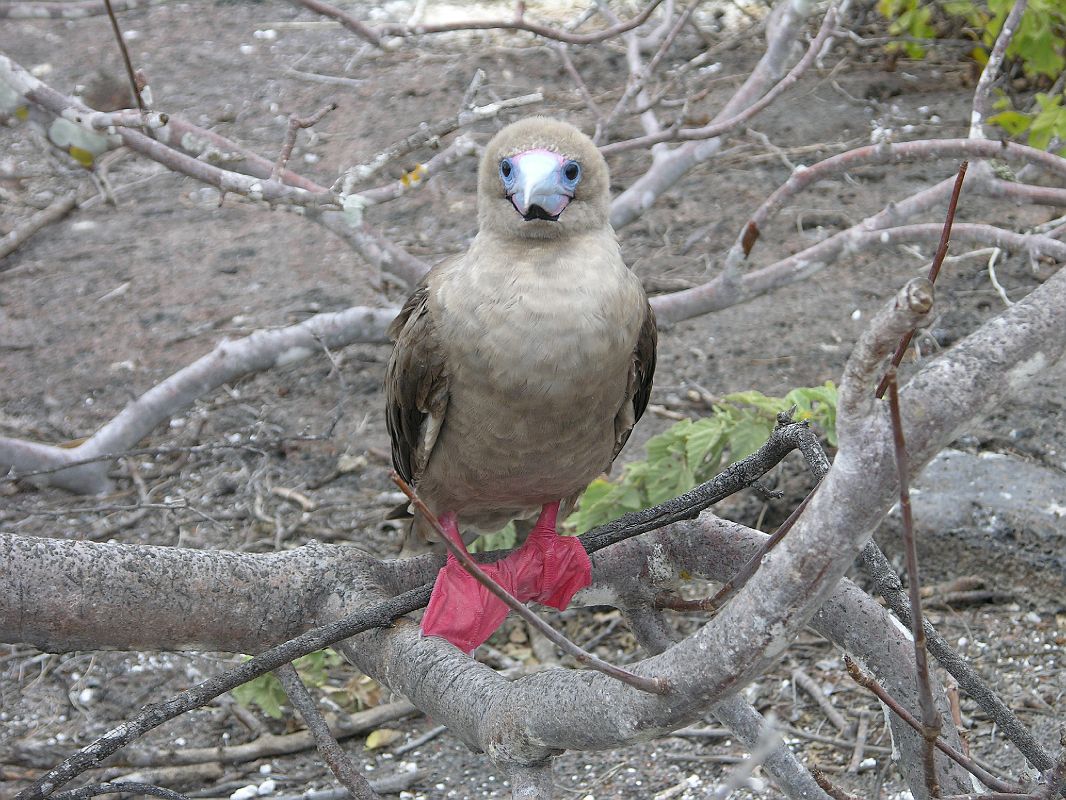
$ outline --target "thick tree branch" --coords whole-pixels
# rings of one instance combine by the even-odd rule
[[[207,392],[241,375],[293,363],[320,351],[323,346],[332,349],[356,342],[379,342],[385,340],[384,331],[395,315],[395,310],[357,307],[340,312],[319,314],[299,324],[275,330],[260,330],[243,339],[218,343],[214,350],[173,375],[130,403],[115,417],[77,447],[67,448],[0,437],[0,468],[18,473],[65,466],[70,467],[47,476],[48,483],[81,493],[100,493],[109,490],[108,462],[98,459],[110,453],[117,457],[133,446],[159,424],[180,411]],[[91,463],[73,466],[88,459]]]

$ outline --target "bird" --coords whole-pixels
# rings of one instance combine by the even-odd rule
[[[439,519],[447,537],[465,549],[460,525],[476,534],[498,530],[509,522],[539,516],[522,546],[501,560],[481,567],[520,600],[565,609],[575,593],[591,583],[591,561],[576,537],[558,535],[558,525],[593,479],[609,470],[648,405],[656,362],[657,331],[655,317],[639,278],[626,265],[609,218],[609,176],[607,164],[592,140],[568,122],[540,116],[521,119],[500,129],[484,149],[477,175],[477,232],[466,251],[439,263],[424,276],[388,329],[395,344],[385,371],[386,418],[394,468]],[[423,635],[443,638],[469,654],[500,626],[510,609],[477,583],[450,554],[437,577],[421,626]],[[427,523],[416,517],[412,524],[425,535]]]

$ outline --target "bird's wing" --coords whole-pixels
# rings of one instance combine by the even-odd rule
[[[656,362],[657,330],[654,312],[649,304],[645,300],[645,315],[634,350],[629,375],[626,398],[615,418],[615,433],[616,439],[612,462],[626,443],[636,422],[640,419],[647,407],[651,392]]]
[[[406,482],[414,483],[425,466],[439,434],[448,403],[448,383],[443,350],[429,305],[428,275],[406,302],[387,333],[396,342],[385,374],[386,406],[386,424],[391,440],[393,467]]]

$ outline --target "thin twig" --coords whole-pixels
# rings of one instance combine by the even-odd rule
[[[555,46],[565,69],[577,88],[589,110],[597,121],[598,126],[604,121],[604,114],[592,96],[585,82],[570,57],[567,45],[560,43]]]
[[[749,780],[755,769],[765,763],[775,750],[781,739],[781,733],[771,716],[766,718],[766,723],[755,746],[749,756],[730,772],[726,779],[710,796],[716,800],[725,800]]]
[[[774,549],[791,529],[809,503],[817,489],[817,484],[754,555],[709,599],[690,601],[660,597],[655,600],[664,607],[685,611],[715,611],[722,607],[726,601],[737,593],[755,573],[766,555]],[[804,423],[800,427],[806,430],[807,435],[799,437],[797,443],[817,481],[821,481],[829,469],[829,463],[817,440]],[[795,406],[786,413],[778,415],[776,432],[794,424],[791,420],[795,411]]]
[[[870,713],[866,710],[861,710],[856,733],[856,738],[853,752],[846,771],[854,774],[858,772],[864,757],[867,737],[869,732]]]
[[[448,730],[447,725],[441,725],[433,728],[417,737],[402,745],[393,749],[393,755],[398,757],[414,750],[420,747]]]
[[[827,11],[820,30],[799,62],[761,98],[733,116],[699,128],[669,128],[657,133],[603,145],[600,151],[606,155],[633,149],[646,148],[659,143],[671,141],[694,141],[714,138],[735,129],[770,105],[777,97],[797,82],[813,63],[823,45],[835,32],[836,6],[832,5]]]
[[[367,780],[357,769],[330,731],[328,725],[318,709],[313,698],[291,662],[278,668],[275,672],[294,708],[299,711],[314,739],[317,747],[324,760],[337,779],[348,791],[354,800],[380,800],[380,795],[372,789]]]
[[[646,94],[646,85],[673,44],[677,36],[691,17],[698,3],[690,3],[675,22],[647,65],[642,65],[640,55],[640,44],[635,38],[635,34],[630,33],[627,48],[627,56],[630,72],[630,78],[622,95],[610,111],[598,121],[593,139],[598,145],[606,135],[611,124],[635,97],[642,100],[641,119],[647,124],[650,120],[643,116],[651,111],[653,104]],[[662,136],[663,132],[659,123],[652,117],[651,125],[645,124],[645,129],[648,136]],[[609,20],[617,23],[617,19],[606,5],[602,4],[599,9]],[[683,122],[683,114],[678,119]]]
[[[790,735],[803,739],[830,745],[835,747],[855,751],[857,740],[848,740],[814,733],[786,725],[785,731]],[[866,752],[876,755],[891,755],[893,751],[891,747],[886,747],[874,745],[865,745]]]
[[[699,609],[706,611],[714,611],[722,607],[725,603],[745,586],[748,580],[755,574],[766,555],[774,549],[792,528],[813,497],[816,490],[817,485],[790,514],[764,543],[762,547],[740,568],[734,576],[719,589],[714,596],[701,602]]]
[[[391,162],[415,150],[428,145],[440,138],[474,122],[494,117],[504,110],[521,107],[542,102],[545,97],[540,91],[516,97],[503,99],[486,105],[462,109],[455,114],[432,123],[422,122],[414,133],[390,145],[364,163],[349,167],[335,183],[332,188],[350,194],[356,185],[367,180]]]
[[[146,706],[130,719],[113,728],[41,776],[16,796],[16,800],[44,800],[57,788],[98,763],[138,737],[167,721],[206,704],[216,697],[301,656],[372,628],[388,626],[397,617],[422,607],[429,601],[432,585],[426,584],[365,609],[354,612],[338,621],[321,626],[263,652],[240,665],[189,688],[161,703]]]
[[[1049,773],[1047,777],[1047,782],[1042,793],[1042,797],[1048,800],[1063,793],[1066,786],[1066,726],[1060,729],[1060,746],[1063,748],[1055,765]]]
[[[138,107],[143,117],[148,113],[142,97],[133,65],[110,0],[104,0],[105,7],[119,48],[122,56],[128,79]]]
[[[25,0],[17,0],[13,2],[0,2],[0,19],[60,19],[71,20],[107,14],[107,9],[101,0],[45,0],[41,2],[29,2]],[[142,9],[147,5],[155,5],[163,0],[150,0],[146,3],[141,0],[115,0],[110,4],[115,12],[127,11],[135,8]]]
[[[112,782],[89,785],[50,796],[54,800],[81,800],[106,794],[118,794],[145,795],[163,798],[167,800],[189,800],[186,796],[167,788],[143,783],[121,782]]]
[[[63,218],[76,206],[78,201],[76,192],[70,192],[57,199],[44,209],[34,214],[27,220],[16,226],[6,235],[0,239],[0,262],[12,253],[41,229]],[[0,264],[0,273],[16,265],[15,261],[7,264]]]
[[[890,369],[887,376],[889,405],[898,478],[905,556],[910,597],[911,629],[913,639],[920,708],[922,716],[922,736],[924,740],[923,765],[926,785],[931,797],[937,797],[940,792],[936,776],[934,747],[942,726],[942,721],[934,702],[928,668],[925,633],[922,614],[920,580],[909,486],[909,460],[903,433],[897,382],[895,369]]]
[[[928,279],[934,285],[946,255],[957,206],[968,167],[968,161],[963,161],[959,168],[949,202],[947,213],[939,245],[929,270]],[[890,372],[898,368],[914,334],[913,329],[903,336],[898,347],[891,360]],[[878,386],[875,396],[880,399],[884,396],[889,378],[887,373]]]
[[[846,791],[832,783],[823,771],[817,767],[812,767],[811,772],[815,780],[822,789],[834,800],[861,800],[863,799]]]
[[[1035,794],[1031,793],[1026,793],[1022,794],[1006,792],[985,792],[983,793],[972,793],[957,795],[942,795],[938,800],[1043,800],[1047,796],[1042,793]]]
[[[826,695],[816,681],[801,668],[797,667],[792,672],[792,680],[812,698],[832,724],[842,733],[849,733],[852,727]]]
[[[304,117],[290,115],[284,144],[270,176],[272,180],[279,181],[291,156],[299,129],[309,128],[316,124],[328,113],[338,107],[335,102],[330,102],[312,114]]]
[[[450,554],[461,564],[464,569],[498,599],[562,650],[580,662],[645,692],[662,695],[669,692],[668,682],[658,677],[648,678],[625,670],[600,659],[569,640],[531,611],[480,568],[465,549],[456,545],[446,533],[437,517],[424,503],[413,488],[398,474],[393,473],[391,478],[410,500],[414,507],[431,525]]]
[[[598,43],[636,28],[645,22],[662,0],[651,0],[640,13],[628,20],[593,33],[581,34],[557,29],[544,25],[528,22],[521,18],[488,20],[463,20],[446,23],[424,24],[386,23],[375,28],[367,25],[346,12],[322,0],[296,0],[305,6],[323,15],[335,19],[358,35],[377,47],[385,47],[384,37],[403,37],[468,30],[498,30],[525,31],[551,40],[578,45]]]
[[[943,667],[958,681],[961,688],[994,720],[996,724],[1038,770],[1046,771],[1054,767],[1054,761],[1012,711],[977,674],[967,660],[957,652],[926,619],[924,626],[929,650]],[[910,622],[909,602],[900,581],[888,560],[875,544],[871,543],[864,548],[862,555],[865,569],[870,575],[878,592],[895,615],[907,626]]]
[[[865,673],[850,656],[845,655],[845,663],[849,673],[857,683],[870,691],[901,719],[921,735],[922,733],[922,723],[896,700],[871,676]],[[950,758],[995,791],[1020,793],[1024,791],[1021,787],[999,779],[983,768],[970,758],[962,754],[938,737],[934,745]]]

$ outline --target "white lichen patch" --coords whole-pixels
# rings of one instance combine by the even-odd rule
[[[282,366],[300,361],[305,359],[311,355],[313,351],[311,349],[303,347],[291,347],[280,353],[275,362],[275,366]]]

